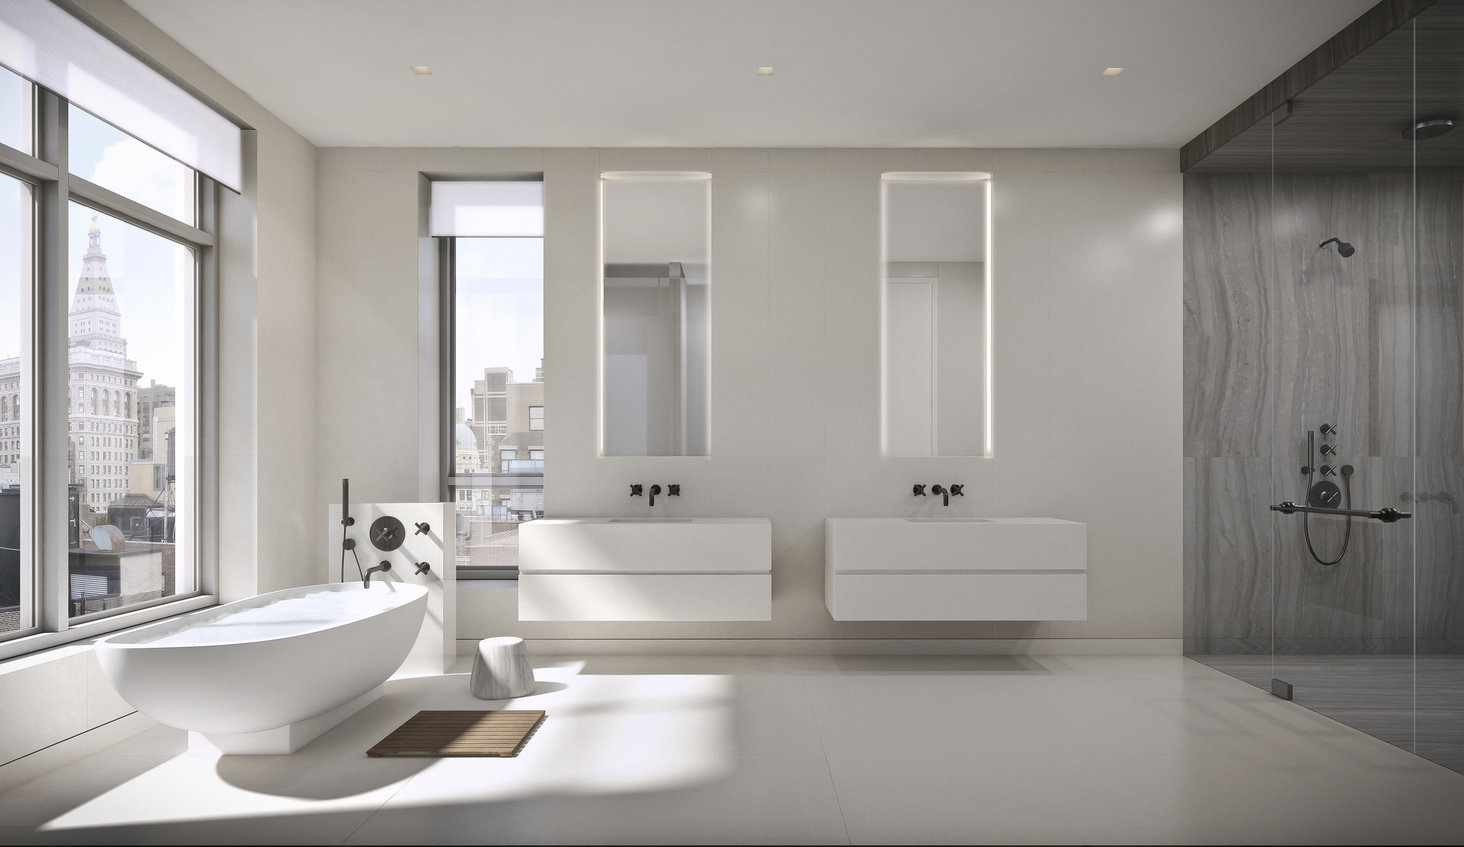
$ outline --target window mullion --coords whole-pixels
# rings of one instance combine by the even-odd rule
[[[58,177],[58,169],[54,164],[31,156],[9,147],[0,144],[0,171],[9,172],[29,181],[52,181]]]
[[[219,576],[216,568],[202,567],[201,562],[218,562],[219,503],[218,480],[219,385],[218,308],[219,250],[212,243],[196,249],[197,275],[195,310],[195,395],[198,404],[195,434],[195,516],[193,589],[206,594],[218,594]],[[207,233],[218,233],[220,186],[215,181],[200,174],[197,178],[198,223]]]
[[[34,276],[31,350],[33,354],[31,408],[28,419],[32,423],[34,460],[32,480],[36,494],[30,524],[40,575],[39,622],[42,631],[63,631],[69,627],[69,535],[73,520],[70,513],[67,451],[69,418],[67,281],[69,274],[69,249],[66,226],[69,202],[67,104],[63,98],[44,89],[38,93],[37,125],[39,158],[58,168],[55,179],[41,183],[36,224],[38,235],[37,272]]]
[[[187,224],[125,196],[78,176],[69,175],[69,192],[78,202],[168,238],[204,246],[212,246],[215,242],[214,236],[209,232]]]

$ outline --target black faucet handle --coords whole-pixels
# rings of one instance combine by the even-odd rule
[[[416,522],[416,534],[425,534],[430,532],[430,524],[427,522]]]
[[[949,491],[952,496],[964,496],[963,491],[964,484],[951,484]]]
[[[681,487],[680,484],[667,484],[667,496],[679,496]]]
[[[630,496],[643,496],[643,488],[642,484],[630,484]]]
[[[913,484],[913,496],[926,496],[926,484]]]

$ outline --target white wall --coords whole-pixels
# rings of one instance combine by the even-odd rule
[[[774,620],[764,623],[517,623],[513,588],[463,583],[459,595],[459,637],[519,634],[535,639],[775,639],[814,645],[826,639],[1178,639],[1181,633],[1181,183],[1174,152],[1107,150],[630,149],[330,149],[320,150],[318,177],[319,342],[315,526],[349,476],[354,500],[435,499],[421,444],[437,442],[436,384],[435,290],[419,280],[420,173],[544,173],[546,186],[546,509],[551,516],[630,514],[647,508],[626,496],[628,483],[682,483],[682,497],[655,508],[685,515],[768,516],[773,522]],[[995,458],[881,459],[879,451],[879,174],[885,170],[991,171],[993,175]],[[597,442],[597,172],[641,168],[713,172],[711,457],[599,457]],[[823,517],[915,514],[1055,516],[1089,523],[1089,620],[1057,623],[835,623],[822,604]],[[912,499],[914,482],[965,482],[968,495],[943,511],[938,498]]]

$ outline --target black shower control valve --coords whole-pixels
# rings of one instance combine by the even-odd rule
[[[913,484],[913,496],[926,496],[926,484]]]
[[[1337,451],[1335,446],[1330,444],[1322,444],[1318,451],[1324,456],[1335,455]]]
[[[415,522],[416,530],[415,534],[426,534],[430,532],[430,524],[426,522]]]
[[[680,484],[667,484],[667,496],[680,496]]]
[[[1322,476],[1330,476],[1336,474],[1336,469],[1330,465],[1322,465],[1318,470]]]
[[[1334,425],[1325,423],[1320,426],[1320,433],[1325,436],[1330,435],[1336,435],[1338,428]]]
[[[643,484],[630,484],[630,496],[643,496]]]
[[[950,491],[951,496],[964,496],[963,491],[964,484],[951,484],[949,491]]]
[[[379,550],[387,552],[400,548],[405,539],[404,526],[400,520],[390,515],[384,515],[377,518],[371,525],[369,537],[372,544]]]
[[[415,574],[420,574],[430,572],[431,568],[430,563],[424,562],[420,562],[416,564]]]

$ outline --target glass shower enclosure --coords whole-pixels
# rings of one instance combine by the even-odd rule
[[[1463,119],[1464,0],[1440,0],[1185,172],[1185,654],[1360,730],[1464,773],[1464,568],[1458,560],[1464,546],[1464,341],[1464,306],[1464,130],[1448,136],[1449,119]]]

